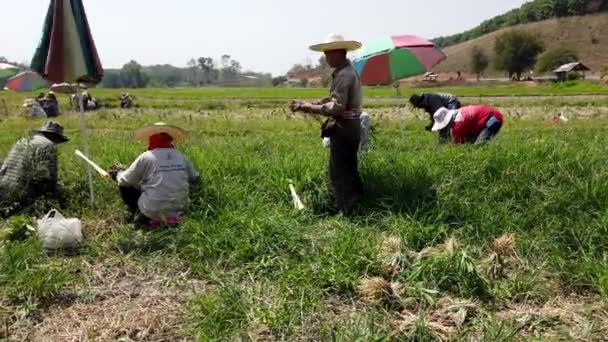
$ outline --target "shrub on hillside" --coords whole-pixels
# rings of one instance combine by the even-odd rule
[[[547,51],[543,53],[539,56],[538,61],[536,65],[536,72],[541,73],[545,73],[550,72],[562,65],[565,64],[578,61],[578,57],[577,52],[572,49],[565,47],[559,47]]]
[[[482,73],[488,68],[489,64],[489,58],[482,49],[477,46],[475,46],[472,52],[471,57],[471,68],[473,72],[477,75],[477,80],[479,81]]]

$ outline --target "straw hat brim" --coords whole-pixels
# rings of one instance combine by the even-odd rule
[[[187,131],[179,127],[170,125],[150,125],[139,128],[135,132],[135,138],[140,141],[147,143],[150,137],[154,135],[164,133],[170,135],[175,143],[180,143],[185,141],[188,135]]]
[[[40,130],[35,130],[33,131],[34,133],[47,134],[54,136],[59,143],[65,143],[70,141],[70,138],[66,136],[53,131],[49,131],[42,129],[38,129]]]
[[[434,123],[432,129],[430,130],[434,132],[442,130],[450,125],[459,113],[458,110],[450,110],[446,108],[440,108],[434,115]]]
[[[318,52],[322,52],[334,50],[340,50],[353,51],[361,48],[362,44],[356,41],[338,41],[336,42],[323,43],[314,45],[309,47],[310,50]]]

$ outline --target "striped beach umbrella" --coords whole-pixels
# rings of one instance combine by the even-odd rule
[[[103,75],[103,69],[93,39],[82,0],[51,0],[43,28],[42,38],[32,60],[31,69],[41,74],[44,78],[53,83],[76,83],[90,86],[101,82]],[[81,130],[84,153],[89,158],[89,151],[87,139],[87,133],[82,93],[78,96],[79,102]],[[87,172],[91,204],[95,203],[94,188],[91,167],[87,165]],[[83,90],[76,86],[73,90]]]
[[[366,85],[378,85],[389,84],[404,78],[423,74],[429,71],[436,65],[446,59],[445,55],[442,51],[435,47],[434,43],[422,38],[411,35],[400,35],[387,37],[364,44],[361,50],[357,53],[357,57],[353,60],[353,64],[361,78],[362,83]]]
[[[91,85],[99,83],[103,76],[103,69],[94,43],[82,0],[51,0],[47,15],[44,24],[42,38],[35,52],[31,65],[31,69],[37,72],[52,83],[83,83]]]
[[[18,74],[7,81],[6,86],[9,89],[20,92],[30,92],[42,88],[48,87],[48,84],[41,76],[34,72],[27,71]]]

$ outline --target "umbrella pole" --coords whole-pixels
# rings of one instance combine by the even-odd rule
[[[89,152],[87,136],[87,131],[85,117],[84,102],[84,98],[82,92],[79,92],[78,100],[79,108],[81,131],[83,144],[83,148],[85,156],[89,157]],[[87,164],[87,174],[89,186],[91,207],[95,205],[95,198],[93,182],[93,177],[92,173],[91,166]]]

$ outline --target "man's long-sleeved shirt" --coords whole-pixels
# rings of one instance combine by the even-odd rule
[[[335,117],[340,117],[350,119],[358,118],[361,112],[362,96],[362,92],[360,79],[351,63],[347,61],[344,65],[335,69],[332,75],[332,80],[329,97],[326,98],[315,104],[321,105],[318,113],[328,116]]]

